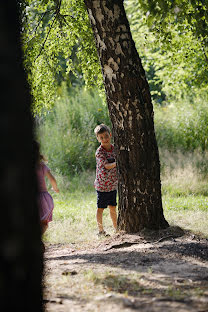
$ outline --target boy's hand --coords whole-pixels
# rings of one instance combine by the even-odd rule
[[[113,163],[105,163],[104,167],[109,170],[110,169],[112,169],[116,167],[116,162],[111,162]]]
[[[107,158],[108,163],[114,163],[115,162],[115,158]]]

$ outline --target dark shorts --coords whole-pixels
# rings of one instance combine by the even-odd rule
[[[110,205],[111,206],[117,206],[116,198],[117,192],[115,189],[114,191],[108,192],[103,192],[97,191],[97,208],[106,208]]]

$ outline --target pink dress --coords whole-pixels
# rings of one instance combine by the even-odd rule
[[[38,197],[38,202],[40,219],[41,221],[45,221],[49,222],[52,221],[52,214],[54,206],[53,199],[51,196],[48,192],[45,180],[46,172],[51,170],[42,162],[37,166],[36,172],[38,181],[39,190]]]

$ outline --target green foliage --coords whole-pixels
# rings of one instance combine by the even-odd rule
[[[146,1],[140,0],[126,0],[125,5],[130,22],[133,36],[147,74],[153,99],[161,103],[171,97],[179,98],[185,94],[196,93],[207,90],[208,79],[207,34],[207,3],[203,0],[195,2],[186,0],[176,1],[163,0],[159,1],[153,0]],[[77,80],[85,81],[87,86],[97,85],[103,90],[102,76],[95,46],[95,42],[86,9],[83,0],[23,0],[21,4],[23,26],[22,37],[25,60],[25,66],[27,70],[33,97],[33,111],[35,115],[45,112],[52,106],[59,94],[59,86],[63,80],[70,85]]]
[[[102,98],[98,95],[98,91],[94,90],[88,91],[83,88],[68,92],[66,87],[62,87],[62,94],[55,104],[54,108],[45,115],[36,117],[37,123],[37,131],[42,147],[42,151],[48,158],[51,169],[63,175],[74,175],[82,171],[95,169],[95,150],[99,146],[93,131],[96,125],[103,122],[110,125],[110,121],[107,107]],[[193,157],[198,161],[193,165],[200,172],[207,175],[208,173],[207,157],[208,145],[207,139],[208,135],[208,112],[207,99],[195,99],[191,101],[190,99],[173,102],[166,106],[155,105],[154,109],[155,113],[155,127],[158,144],[161,151],[160,156],[162,170],[166,167],[167,163],[166,158],[170,159],[164,151],[174,152],[176,158],[176,152],[185,153],[187,159],[187,153],[197,151],[200,156]]]
[[[202,151],[202,152],[208,149],[208,112],[207,99],[197,99],[196,97],[193,103],[188,100],[181,100],[172,104],[168,106],[162,107],[155,106],[155,122],[156,134],[159,147],[165,148],[167,149],[176,151],[178,149],[185,151],[192,151],[197,149]]]
[[[100,86],[102,83],[101,72],[92,31],[86,9],[82,0],[64,0],[60,1],[50,0],[46,1],[36,0],[25,0],[22,9],[23,30],[22,34],[24,55],[25,55],[25,65],[31,86],[34,103],[33,108],[34,114],[40,114],[42,110],[47,111],[51,106],[58,94],[58,85],[60,76],[67,81],[68,74],[72,72],[80,77],[81,72],[87,85],[94,85],[95,80]],[[76,52],[76,60],[73,53]]]
[[[60,190],[59,194],[52,194],[54,199],[55,207],[53,217],[53,222],[51,222],[49,228],[44,236],[44,240],[51,243],[75,243],[82,244],[86,246],[86,242],[92,242],[97,236],[97,227],[95,215],[96,205],[96,194],[93,188],[93,183],[95,176],[95,172],[85,172],[73,177],[66,177],[61,184],[62,177],[56,174]],[[203,235],[208,237],[207,218],[207,213],[208,203],[207,196],[200,195],[200,188],[203,194],[205,184],[208,190],[207,180],[198,179],[198,186],[196,195],[194,191],[187,196],[187,179],[181,180],[180,174],[177,179],[173,176],[174,170],[172,174],[162,175],[163,195],[163,204],[165,216],[168,221],[171,225],[176,225]],[[113,230],[112,223],[107,208],[104,212],[104,222],[105,230],[111,234]],[[180,183],[181,193],[178,195],[178,185]],[[195,176],[199,177],[195,172]]]
[[[131,27],[133,37],[136,43],[138,51],[142,58],[147,77],[149,76],[150,66],[154,67],[155,73],[149,81],[151,85],[152,81],[156,87],[159,84],[161,90],[165,93],[167,97],[181,98],[184,94],[202,93],[207,91],[208,79],[208,62],[207,45],[208,41],[207,32],[207,13],[201,3],[204,1],[197,1],[198,5],[186,0],[182,1],[168,1],[164,0],[158,1],[152,0],[148,1],[138,0],[126,0],[126,8]],[[159,88],[156,88],[157,93]]]
[[[110,125],[110,121],[106,104],[102,100],[96,91],[82,89],[68,92],[65,88],[62,95],[56,102],[53,110],[46,115],[41,117],[37,117],[38,130],[38,136],[41,143],[43,155],[44,153],[49,161],[49,166],[55,171],[65,175],[75,174],[78,172],[95,168],[95,151],[98,146],[98,143],[94,134],[94,129],[97,124],[104,123]]]
[[[149,0],[147,1],[143,0],[139,0],[143,9],[147,13],[146,16],[149,25],[150,25],[165,36],[169,34],[170,28],[169,29],[170,23],[178,25],[178,29],[181,30],[181,26],[186,25],[192,32],[195,37],[203,41],[203,45],[207,47],[208,43],[208,4],[206,0],[189,0],[191,1],[183,0],[176,0],[172,1],[168,0]]]
[[[164,70],[164,60],[161,60],[161,53],[156,39],[154,35],[149,30],[145,22],[144,16],[141,10],[141,7],[138,0],[129,0],[125,1],[126,11],[129,21],[133,38],[135,42],[137,49],[146,73],[152,97],[156,102],[161,103],[165,100],[165,94],[163,90],[163,83],[162,79],[159,75],[159,72]]]

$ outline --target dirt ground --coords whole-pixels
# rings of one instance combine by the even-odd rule
[[[161,312],[208,312],[208,240],[182,230],[176,226],[156,233],[152,232],[145,232],[131,235],[123,233],[119,233],[107,239],[100,240],[96,239],[90,244],[83,246],[73,244],[67,245],[47,245],[45,253],[44,303],[46,311],[67,311],[118,312],[122,311]]]

